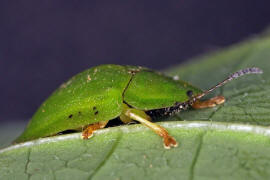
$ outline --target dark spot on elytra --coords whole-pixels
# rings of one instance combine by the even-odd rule
[[[72,114],[68,116],[68,118],[72,118],[74,116]]]
[[[193,93],[193,91],[192,90],[188,90],[186,93],[188,97],[192,97]]]
[[[81,112],[79,110],[78,114],[81,115]]]
[[[97,111],[93,114],[97,115],[99,112]]]
[[[98,109],[94,106],[93,109],[94,110]]]

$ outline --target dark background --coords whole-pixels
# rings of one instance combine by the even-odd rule
[[[269,23],[270,18],[269,1],[229,0],[218,1],[198,0],[175,0],[171,1],[155,0],[140,1],[136,0],[76,0],[54,1],[44,0],[10,1],[2,0],[0,4],[0,97],[0,121],[28,120],[34,112],[46,97],[62,82],[66,80],[71,76],[83,70],[95,65],[107,63],[141,65],[156,69],[161,69],[178,64],[192,57],[238,42],[264,30]]]

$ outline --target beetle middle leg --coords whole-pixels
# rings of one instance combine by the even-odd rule
[[[129,108],[125,103],[124,105],[124,109],[120,118],[123,122],[128,122],[131,120],[135,120],[148,127],[154,131],[156,133],[163,138],[163,142],[164,146],[166,149],[170,149],[172,147],[177,147],[178,143],[176,141],[173,137],[169,135],[168,131],[161,126],[157,124],[151,122],[151,118],[143,111],[137,109],[131,108]]]
[[[217,105],[221,104],[225,102],[225,100],[224,96],[218,96],[214,97],[208,100],[202,101],[201,102],[198,98],[192,105],[191,104],[192,108],[197,109],[201,109],[211,107],[213,107]]]
[[[83,131],[82,134],[82,138],[84,139],[88,139],[92,137],[94,132],[95,131],[99,129],[101,129],[105,127],[108,122],[109,121],[102,121],[92,124],[88,125]]]

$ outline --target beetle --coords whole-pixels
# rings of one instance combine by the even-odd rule
[[[263,72],[258,68],[248,68],[238,71],[208,90],[204,91],[188,83],[181,80],[177,80],[150,69],[138,66],[125,66],[108,64],[110,65],[102,65],[88,69],[76,75],[64,83],[47,98],[35,113],[24,131],[15,141],[15,143],[23,142],[43,137],[51,136],[67,130],[75,130],[82,129],[82,138],[87,139],[91,137],[96,130],[104,128],[109,121],[118,117],[126,124],[134,120],[148,127],[163,138],[163,144],[166,149],[177,146],[178,144],[174,137],[170,135],[166,129],[159,125],[150,121],[152,116],[164,116],[171,115],[191,107],[197,109],[212,107],[225,102],[225,98],[221,96],[214,97],[208,100],[200,101],[201,98],[210,92],[228,82],[245,74],[258,74]]]

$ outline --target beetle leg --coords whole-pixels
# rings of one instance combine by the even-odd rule
[[[88,125],[83,131],[82,134],[82,138],[84,139],[88,139],[92,137],[94,132],[95,131],[99,129],[101,129],[105,127],[108,122],[109,121],[102,121],[92,124]]]
[[[164,147],[167,149],[169,149],[172,147],[177,147],[178,143],[176,141],[173,137],[169,135],[168,131],[161,126],[157,124],[150,122],[151,120],[150,116],[149,116],[143,111],[137,109],[131,108],[130,108],[126,105],[124,105],[123,115],[129,117],[129,118],[137,121],[153,130],[156,133],[163,138]]]
[[[214,97],[208,100],[203,101],[197,100],[191,105],[194,109],[201,109],[211,107],[213,107],[217,105],[221,104],[225,102],[225,98],[222,96],[217,96],[215,97]]]

